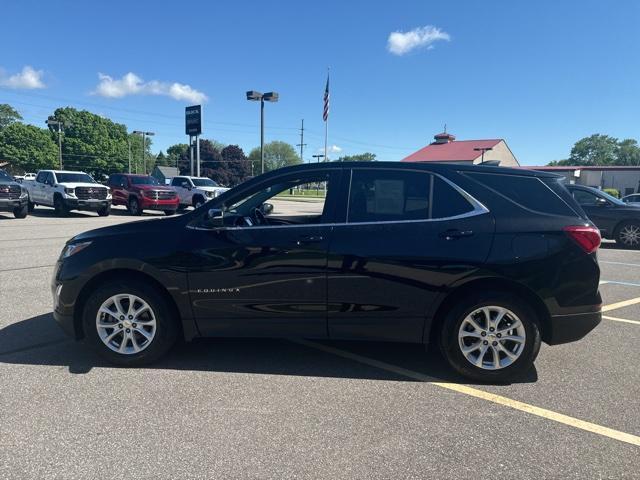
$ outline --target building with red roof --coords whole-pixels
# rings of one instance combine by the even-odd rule
[[[435,162],[458,163],[469,163],[478,164],[482,162],[484,153],[484,162],[497,162],[502,166],[516,167],[520,164],[503,139],[467,140],[456,140],[455,136],[445,131],[434,136],[433,142],[403,159],[404,162]]]

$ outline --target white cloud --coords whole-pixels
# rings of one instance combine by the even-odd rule
[[[328,145],[327,148],[327,154],[338,153],[342,152],[342,148],[336,145]],[[320,147],[317,152],[320,153],[324,153],[324,147]]]
[[[42,79],[43,75],[43,70],[36,70],[29,65],[23,67],[22,71],[13,75],[5,76],[4,72],[0,70],[0,86],[15,89],[41,89],[46,87]]]
[[[171,83],[154,80],[146,82],[134,73],[130,72],[119,79],[115,79],[111,76],[100,73],[98,74],[99,82],[92,94],[110,98],[119,98],[130,95],[157,95],[168,96],[176,100],[194,103],[201,103],[207,101],[208,97],[204,93],[197,90],[188,85],[175,82]]]
[[[429,25],[423,27],[419,27],[409,31],[405,32],[396,31],[391,33],[388,38],[387,49],[393,54],[401,56],[417,48],[422,48],[433,49],[433,43],[437,41],[450,41],[450,35],[437,27]]]

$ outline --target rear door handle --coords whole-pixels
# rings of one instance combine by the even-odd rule
[[[322,242],[325,238],[322,236],[305,235],[298,238],[297,242],[295,243],[299,246]]]
[[[471,236],[475,233],[471,230],[467,230],[449,229],[439,234],[440,237],[446,240],[453,240]]]

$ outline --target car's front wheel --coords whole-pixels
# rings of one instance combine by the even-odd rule
[[[497,292],[485,292],[471,297],[459,303],[449,311],[445,319],[441,335],[441,349],[448,363],[460,374],[475,381],[500,383],[509,381],[522,375],[531,369],[539,351],[541,343],[541,337],[534,311],[527,303],[515,296]]]
[[[26,218],[28,214],[28,205],[23,205],[25,206],[15,208],[13,211],[15,218],[22,219]]]
[[[143,214],[143,210],[140,207],[139,200],[135,197],[131,197],[128,203],[128,207],[129,211],[132,215],[139,216]]]
[[[102,217],[105,217],[110,215],[110,206],[105,206],[97,211],[98,215]]]
[[[623,247],[630,248],[640,248],[640,223],[631,221],[623,224],[618,228],[616,232],[615,239],[617,244]]]
[[[151,363],[167,353],[176,341],[178,333],[177,319],[172,318],[171,310],[162,296],[152,287],[140,282],[132,281],[108,283],[98,288],[86,302],[83,314],[83,326],[86,339],[97,349],[98,353],[114,364],[126,366],[137,366]]]

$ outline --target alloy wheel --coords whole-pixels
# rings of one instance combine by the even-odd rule
[[[622,243],[627,246],[636,246],[640,245],[640,226],[633,224],[629,224],[622,227],[619,233],[619,237]]]
[[[156,317],[148,303],[138,296],[130,294],[118,294],[110,297],[103,302],[96,315],[96,326],[99,337],[106,346],[114,352],[127,355],[136,354],[146,349],[152,342],[156,333]]]
[[[473,311],[465,317],[460,326],[458,334],[458,341],[460,350],[465,358],[473,365],[484,370],[496,370],[504,368],[514,363],[520,356],[524,350],[526,339],[526,334],[524,326],[520,319],[511,311],[505,308],[497,306],[484,306]]]

